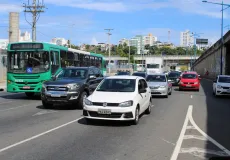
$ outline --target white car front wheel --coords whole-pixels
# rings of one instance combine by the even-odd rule
[[[135,111],[135,119],[133,120],[133,124],[136,125],[138,124],[139,120],[139,108],[137,107]]]

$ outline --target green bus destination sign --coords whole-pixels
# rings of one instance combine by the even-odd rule
[[[19,43],[15,44],[11,44],[11,45],[10,49],[12,50],[16,50],[31,49],[43,49],[43,44],[41,43]]]

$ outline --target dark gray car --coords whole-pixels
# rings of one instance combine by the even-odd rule
[[[69,68],[65,68],[57,75],[53,77],[53,80],[45,82],[43,84],[41,95],[42,102],[44,107],[46,108],[51,106],[55,104],[76,104],[76,107],[81,108],[83,107],[83,99],[89,95],[95,90],[97,86],[104,78],[101,73],[99,68],[93,67],[71,67]]]

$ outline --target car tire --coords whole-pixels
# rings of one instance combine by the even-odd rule
[[[136,125],[138,124],[139,120],[139,108],[137,107],[135,111],[135,119],[133,120],[133,124]]]
[[[87,92],[83,91],[80,96],[77,104],[77,108],[83,109],[83,105],[84,97],[85,99],[88,95]]]
[[[33,92],[25,92],[26,96],[30,98],[34,96],[36,94]]]
[[[48,108],[53,107],[53,104],[47,103],[47,101],[43,100],[42,101],[43,108]]]
[[[171,87],[169,94],[170,96],[172,93],[172,89]]]
[[[150,97],[150,102],[148,107],[145,111],[145,114],[150,114],[151,113],[152,101]]]

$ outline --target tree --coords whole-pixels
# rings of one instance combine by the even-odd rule
[[[150,45],[148,43],[146,46],[145,44],[145,49],[148,50],[150,49]]]
[[[90,45],[86,44],[88,45],[85,45],[86,50],[88,51],[90,47]]]

